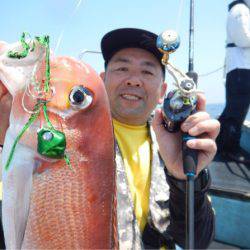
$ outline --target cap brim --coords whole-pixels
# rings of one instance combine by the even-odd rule
[[[156,57],[160,64],[161,64],[161,60],[162,56],[161,52],[157,49],[156,45],[157,35],[151,32],[145,30],[132,28],[123,28],[121,29],[117,29],[110,32],[105,35],[102,39],[101,44],[101,48],[103,56],[104,59],[106,63],[110,60],[115,53],[122,49],[127,48],[139,48],[144,49],[151,53]]]

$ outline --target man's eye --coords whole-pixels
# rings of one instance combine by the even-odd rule
[[[128,70],[128,68],[124,67],[120,67],[116,69],[116,71],[127,72]]]
[[[148,75],[154,75],[153,72],[147,70],[143,70],[142,73]]]

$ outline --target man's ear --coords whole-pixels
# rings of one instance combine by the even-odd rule
[[[161,87],[161,91],[160,96],[158,103],[158,104],[162,104],[163,103],[165,94],[167,90],[167,83],[165,82],[164,81]]]
[[[105,76],[105,72],[101,72],[100,75],[101,78],[104,82]]]

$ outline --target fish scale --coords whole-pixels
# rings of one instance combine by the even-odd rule
[[[26,229],[31,235],[25,234],[24,240],[22,248],[31,248],[35,246],[42,249],[44,242],[48,241],[45,248],[50,249],[59,247],[68,248],[106,248],[112,244],[104,237],[101,231],[98,235],[96,228],[107,228],[112,220],[109,214],[104,212],[109,210],[111,201],[107,203],[107,197],[102,197],[106,190],[108,193],[111,187],[107,185],[105,181],[101,182],[97,177],[98,173],[89,173],[88,168],[100,169],[100,167],[86,164],[76,167],[77,157],[71,157],[71,162],[74,169],[74,173],[69,169],[63,161],[61,164],[55,163],[42,173],[34,176],[33,187],[33,194],[46,194],[46,200],[42,199],[39,195],[31,198],[31,203],[30,207],[29,218]],[[46,218],[47,223],[36,223],[39,218]],[[108,172],[103,172],[101,178],[108,175]],[[39,225],[37,233],[33,236],[34,230]],[[87,162],[94,162],[94,159],[88,159]],[[100,190],[93,191],[98,185]],[[90,185],[83,186],[86,181]],[[75,154],[79,157],[79,151]],[[98,222],[98,215],[101,215]],[[109,243],[107,246],[104,242]],[[89,203],[96,203],[92,205]],[[61,240],[59,245],[59,239]]]

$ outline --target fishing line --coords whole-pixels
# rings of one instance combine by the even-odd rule
[[[176,25],[176,30],[179,34],[180,24],[181,19],[183,12],[183,10],[184,0],[180,0],[179,2],[179,6],[178,11]]]
[[[45,57],[41,57],[38,61],[33,68],[32,72],[31,81],[26,84],[25,90],[22,96],[22,106],[25,111],[26,112],[30,114],[34,114],[34,110],[30,110],[26,107],[24,99],[26,95],[27,96],[28,96],[32,98],[32,99],[37,101],[40,98],[41,94],[41,85],[39,82],[35,81],[35,77],[38,70],[38,66],[41,66],[42,62],[44,58]],[[35,91],[36,89],[37,94],[32,93],[31,89],[31,85],[35,86]]]
[[[58,50],[65,32],[66,28],[76,14],[80,7],[82,2],[82,0],[78,0],[73,11],[72,11],[70,16],[68,18],[64,26],[64,27],[60,33],[59,37],[58,37],[57,41],[54,51],[55,55],[56,54]]]
[[[71,14],[68,18],[67,22],[65,23],[64,27],[60,33],[59,37],[58,38],[57,43],[55,47],[54,52],[56,54],[58,50],[64,35],[66,28],[76,14],[80,7],[82,3],[82,0],[78,0],[76,4],[74,9]],[[66,163],[70,168],[72,171],[72,165],[71,167],[70,161],[66,153],[64,156],[64,159]],[[57,119],[60,124],[61,124],[58,119]]]
[[[222,70],[222,68],[223,70],[225,66],[224,65],[220,67],[207,73],[200,74],[197,76],[201,77],[205,77],[213,74],[217,72]]]

